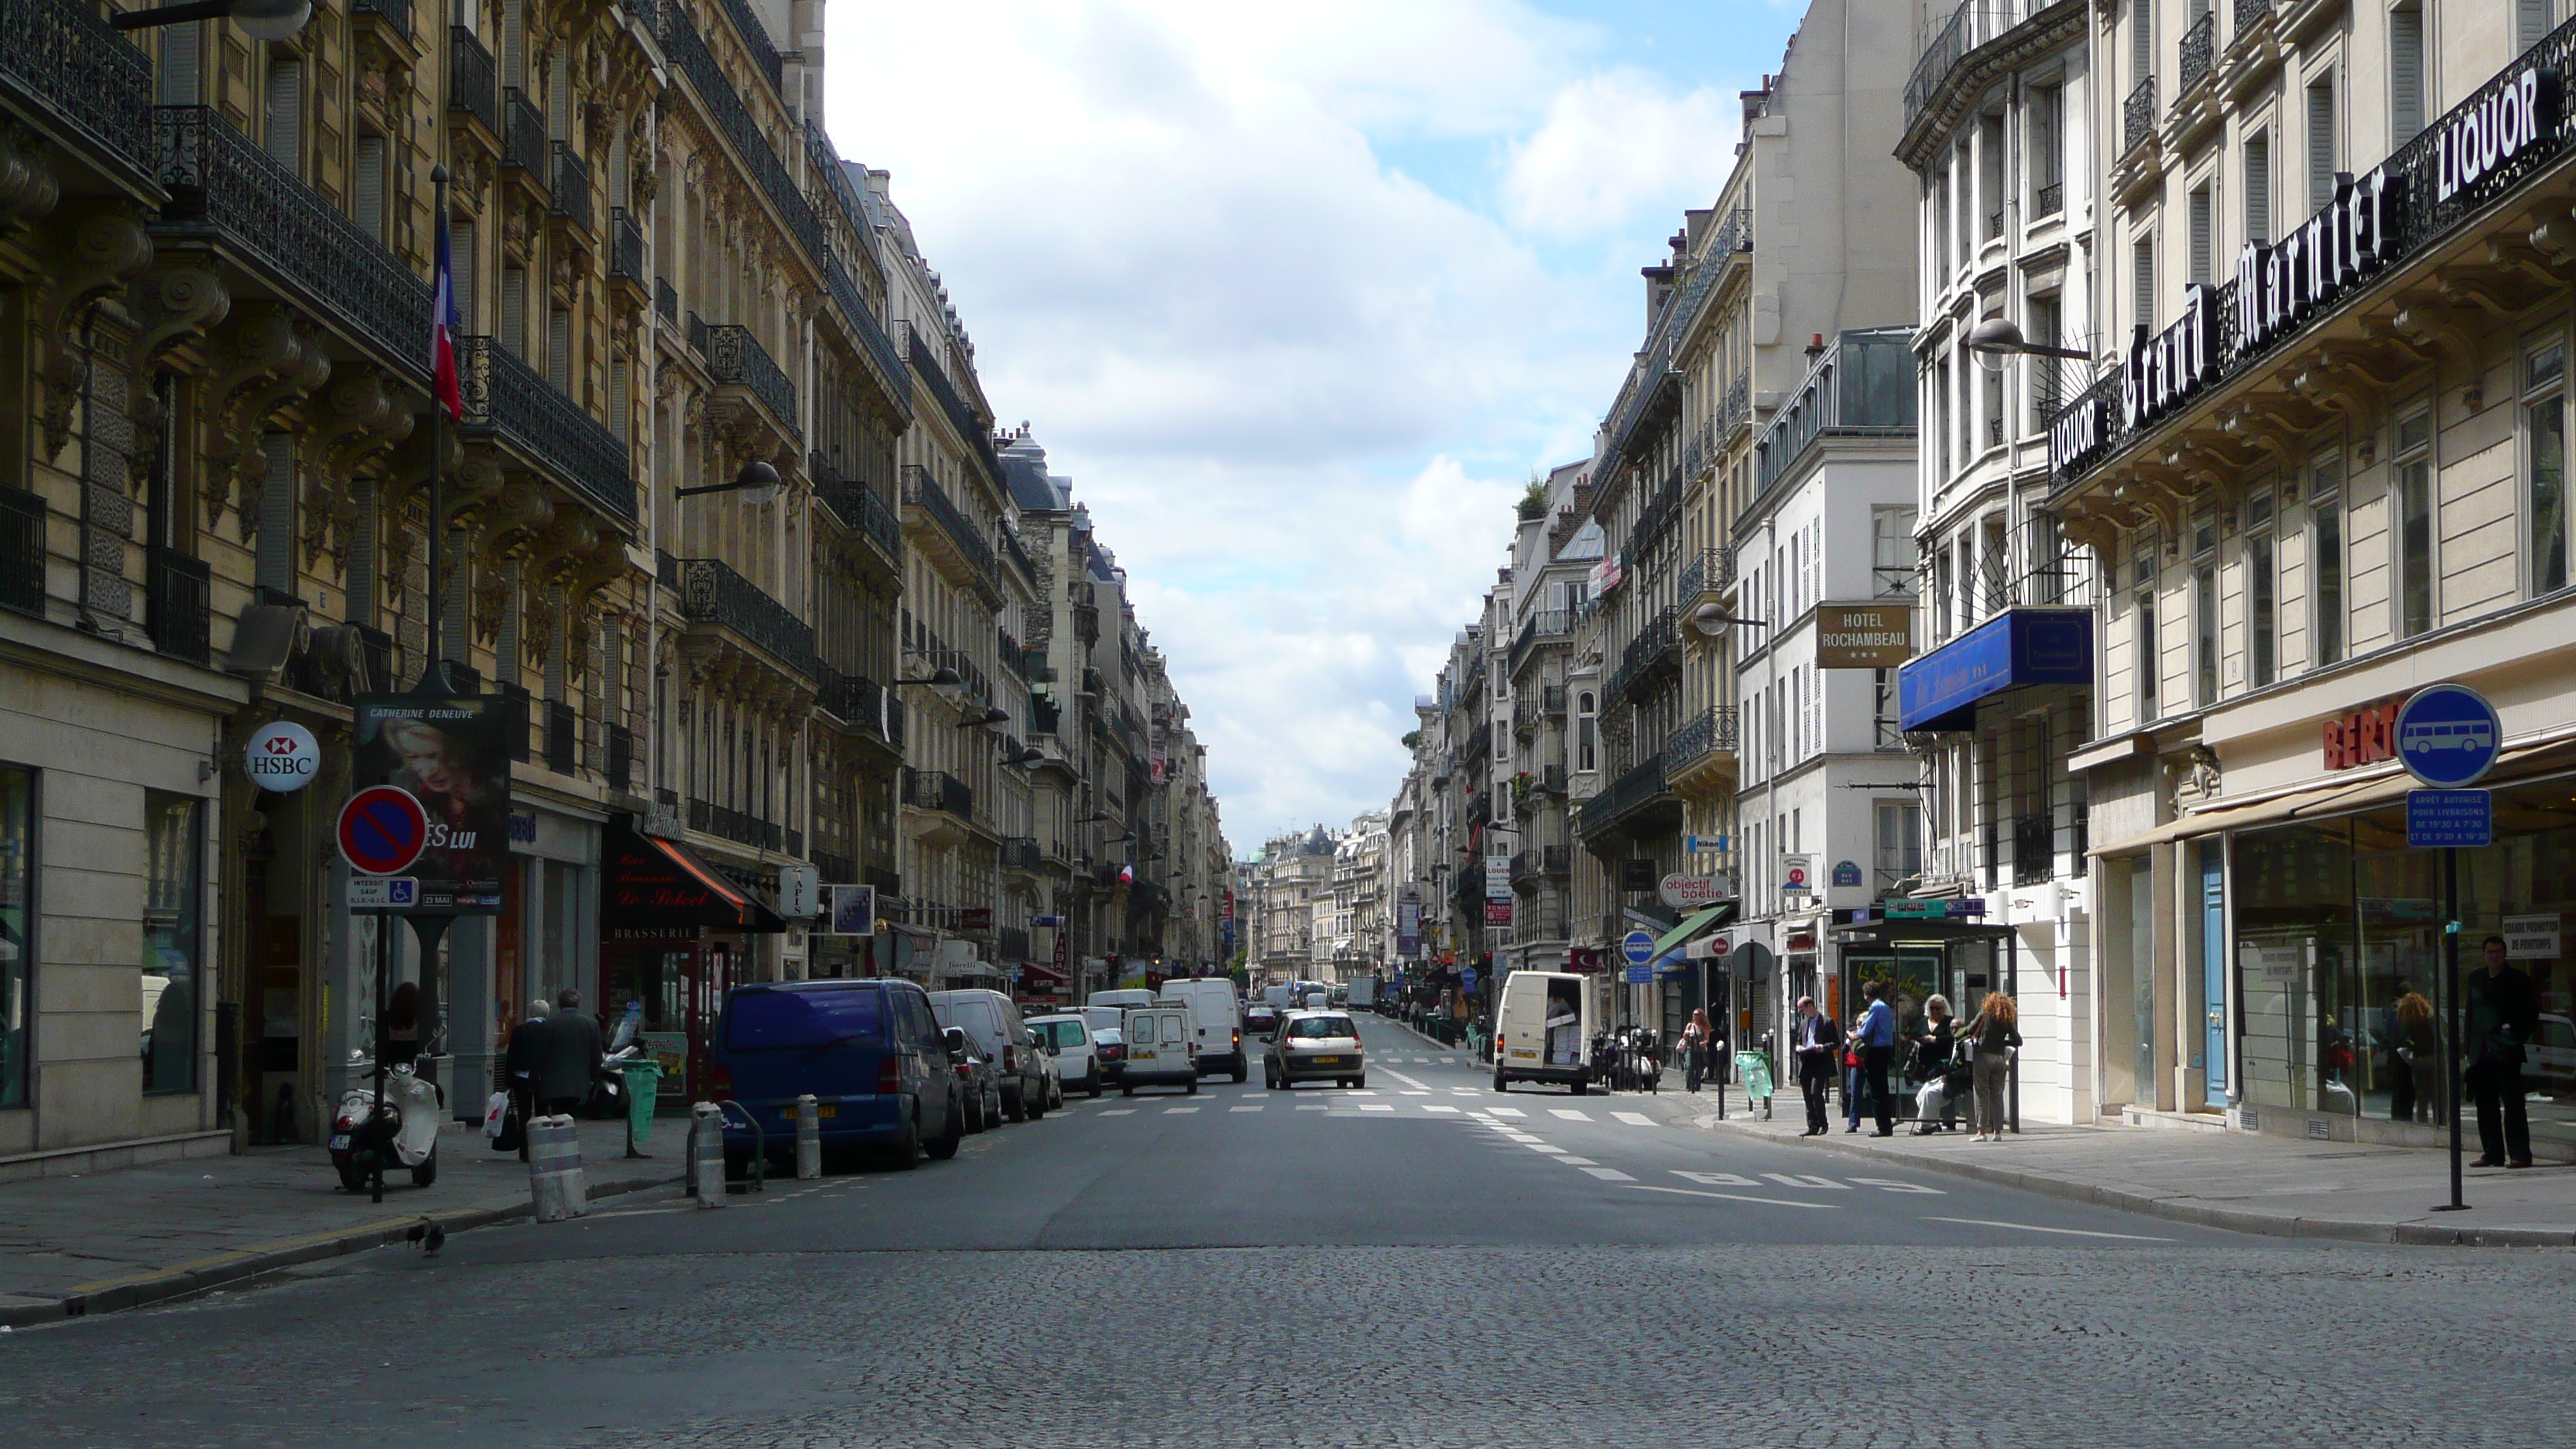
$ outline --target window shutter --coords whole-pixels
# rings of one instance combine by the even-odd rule
[[[2152,76],[2154,68],[2153,0],[2131,0],[2132,72],[2129,85],[2134,89]]]
[[[2423,19],[2421,11],[2409,9],[2390,12],[2391,109],[2392,145],[2402,144],[2421,132],[2424,126],[2423,77]]]
[[[2516,50],[2527,50],[2546,36],[2550,28],[2550,0],[2516,0],[2517,29]]]
[[[265,467],[254,559],[256,585],[284,593],[294,592],[293,538],[295,475],[292,435],[280,432],[264,433],[262,443]]]
[[[549,379],[558,391],[569,393],[571,377],[571,315],[568,309],[554,309],[550,311],[547,344],[547,368]]]
[[[2211,192],[2204,186],[2189,193],[2189,210],[2190,279],[2194,284],[2211,282],[2212,250]]]
[[[502,276],[503,288],[501,303],[500,335],[503,346],[513,354],[523,357],[526,349],[525,333],[526,272],[519,268],[505,268]]]
[[[385,241],[384,204],[386,149],[383,136],[360,135],[355,146],[352,202],[355,219],[364,233],[381,245]]]
[[[2156,321],[2155,306],[2154,252],[2152,240],[2142,239],[2133,244],[2134,322],[2153,330]]]
[[[203,22],[170,25],[163,31],[156,89],[158,103],[166,105],[194,105],[200,102],[200,72],[202,49]]]
[[[2308,203],[2311,214],[2332,204],[2335,188],[2335,138],[2336,114],[2333,82],[2328,77],[2311,84],[2308,89],[2307,126],[2309,181]],[[2404,133],[2410,137],[2420,126],[2420,122]]]
[[[475,264],[476,223],[468,218],[451,221],[451,282],[457,311],[459,332],[464,335],[478,335],[482,331],[477,308],[477,286],[479,271]]]
[[[281,58],[272,62],[268,72],[264,148],[280,163],[301,176],[300,153],[303,64],[296,58]]]
[[[525,0],[504,0],[501,11],[500,30],[502,82],[504,86],[526,88]]]
[[[2258,245],[2268,244],[2270,239],[2270,187],[2268,135],[2258,135],[2247,142],[2245,152],[2245,221],[2247,240]]]
[[[373,626],[378,606],[377,551],[379,521],[377,492],[372,482],[360,479],[352,486],[357,516],[349,546],[345,591],[350,622]],[[371,687],[389,688],[387,681],[369,680]]]
[[[611,363],[609,406],[611,432],[622,446],[632,448],[629,432],[631,411],[629,393],[629,363],[622,358]]]

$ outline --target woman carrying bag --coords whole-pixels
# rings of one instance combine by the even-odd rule
[[[2005,1098],[2014,1051],[2023,1043],[2017,1028],[2017,1007],[2012,997],[1996,990],[1984,996],[1978,1014],[1964,1033],[1972,1053],[1973,1081],[1970,1122],[1973,1132],[1972,1141],[2001,1141],[2005,1125]]]
[[[1957,1097],[1947,1086],[1955,1049],[1955,1025],[1947,998],[1935,993],[1924,1001],[1926,1026],[1915,1039],[1915,1058],[1912,1074],[1922,1082],[1917,1094],[1916,1136],[1951,1129]]]

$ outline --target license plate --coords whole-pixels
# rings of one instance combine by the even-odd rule
[[[1331,1066],[1342,1064],[1342,1058],[1338,1056],[1316,1056],[1308,1059],[1313,1064]]]
[[[837,1118],[837,1104],[824,1103],[817,1105],[817,1119],[826,1119]]]
[[[329,1139],[329,1150],[339,1151],[348,1149],[351,1140],[349,1134],[336,1134]]]

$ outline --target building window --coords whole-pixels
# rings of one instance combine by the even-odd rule
[[[1951,365],[1945,356],[1935,367],[1935,392],[1939,441],[1938,476],[1945,482],[1953,471]]]
[[[2133,602],[2134,630],[2133,649],[2137,724],[2144,727],[2159,717],[2160,654],[2153,573],[2141,573]]]
[[[2194,284],[2207,284],[2213,282],[2213,200],[2211,186],[2204,185],[2191,191],[2188,198],[2189,256],[2189,281]]]
[[[1897,670],[1881,668],[1873,671],[1873,710],[1875,747],[1882,750],[1899,750],[1905,747],[1901,726],[1901,705]]]
[[[381,246],[385,241],[386,142],[382,136],[361,134],[357,139],[354,150],[352,186],[352,213],[361,230]]]
[[[2431,414],[2421,411],[2397,424],[2396,486],[2392,493],[2399,553],[2399,636],[2410,638],[2428,631],[2434,626],[2433,502],[2430,470]]]
[[[2063,88],[2053,85],[2034,88],[2030,98],[2030,130],[2028,166],[2032,188],[2031,214],[2035,221],[2064,211],[2063,115]]]
[[[2272,492],[2266,488],[2251,495],[2246,506],[2246,539],[2244,555],[2246,572],[2248,681],[2251,687],[2266,687],[2276,679],[2277,586],[2274,525],[2275,504]]]
[[[2205,516],[2194,528],[2193,598],[2192,602],[2194,638],[2193,662],[2194,704],[2204,707],[2215,703],[2218,694],[2220,631],[2219,627],[2215,521]]]
[[[301,176],[302,59],[290,56],[274,59],[267,70],[263,147],[280,165]]]
[[[194,105],[199,103],[203,23],[176,24],[162,28],[159,63],[156,72],[158,103],[166,105]]]
[[[1578,694],[1577,721],[1577,749],[1576,770],[1587,773],[1597,770],[1597,754],[1595,698],[1589,691]]]
[[[2554,343],[2531,355],[2526,362],[2526,395],[2523,408],[2529,559],[2529,592],[2535,596],[2563,588],[2568,580],[2565,460],[2566,437],[2564,381],[2565,345]]]
[[[1918,513],[1911,507],[1878,507],[1873,509],[1873,598],[1909,597],[1916,591],[1917,549],[1913,534]]]
[[[254,584],[280,597],[295,594],[296,576],[294,548],[296,472],[293,435],[281,431],[262,434],[264,470],[258,510],[257,532],[254,542]]]
[[[527,295],[527,275],[523,268],[504,267],[500,303],[499,335],[502,348],[524,359],[526,351],[525,327]]]
[[[28,770],[0,766],[0,1109],[27,1107],[31,1069],[32,967],[34,942],[34,774]]]
[[[2516,16],[2516,52],[2527,50],[2546,36],[2550,28],[2551,0],[2515,0]]]
[[[2330,70],[2307,87],[2308,209],[2311,214],[2324,210],[2333,203],[2336,189],[2336,113],[2334,84]]]
[[[1936,642],[1948,640],[1953,632],[1954,585],[1952,557],[1948,547],[1937,547],[1933,556],[1934,572],[1933,602],[1934,612],[1934,634]]]
[[[2422,10],[2410,6],[2389,13],[2389,36],[2391,149],[2401,146],[2421,132],[2425,125],[2424,28]]]
[[[2134,322],[2153,331],[2155,324],[2155,266],[2152,238],[2140,238],[2133,243],[2132,273]]]
[[[2026,364],[2033,413],[2031,432],[2043,432],[2064,402],[2065,384],[2070,368],[2068,360],[2037,357]],[[2029,340],[2043,347],[2062,347],[2063,323],[2062,298],[2055,294],[2030,298],[2028,304]],[[2074,362],[2077,377],[2084,377],[2088,365]]]
[[[1979,128],[1980,170],[1980,200],[1985,210],[1983,235],[1986,240],[1996,240],[2002,237],[2005,217],[2005,124],[2000,115],[1983,117]]]
[[[1976,205],[1973,179],[1972,150],[1964,136],[1954,152],[1957,181],[1957,204],[1955,208],[1955,223],[1960,264],[1971,265],[1976,254],[1973,217]]]
[[[2154,41],[2153,6],[2150,0],[2132,0],[2129,7],[2131,26],[2131,59],[2130,88],[2134,90],[2150,81],[2154,71]]]
[[[2312,576],[2312,659],[2316,667],[2339,663],[2344,653],[2345,617],[2345,571],[2343,513],[2340,497],[2341,458],[2331,454],[2313,464],[2310,477],[2310,526],[2309,559]]]
[[[202,801],[191,797],[147,791],[145,828],[147,857],[140,1005],[140,1045],[144,1093],[178,1093],[195,1091],[199,1021],[204,995],[200,966],[202,947],[200,840]]]
[[[2258,246],[2268,244],[2271,233],[2271,182],[2269,134],[2265,131],[2252,137],[2245,142],[2243,179],[2244,199],[2244,228],[2247,241]]]

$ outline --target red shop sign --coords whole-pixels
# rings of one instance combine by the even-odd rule
[[[2396,718],[2402,705],[2402,701],[2369,706],[2349,714],[2326,720],[2323,725],[2323,768],[2329,771],[2339,771],[2395,759]]]

